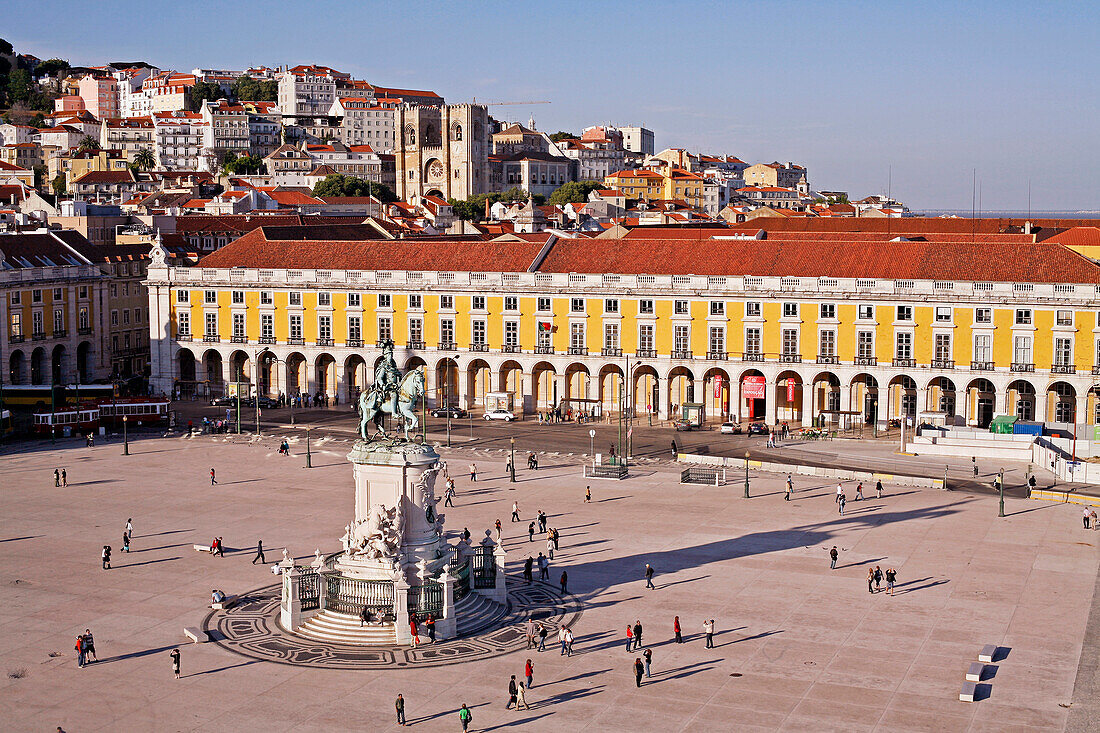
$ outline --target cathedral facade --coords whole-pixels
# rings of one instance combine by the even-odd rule
[[[489,118],[486,106],[473,104],[435,106],[402,106],[395,110],[396,145],[395,150],[396,194],[405,201],[412,201],[424,195],[434,195],[444,198],[466,199],[472,195],[489,192],[488,158],[489,150]]]

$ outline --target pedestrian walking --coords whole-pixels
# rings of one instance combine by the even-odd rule
[[[555,528],[551,528],[549,533],[551,536],[555,550],[561,549],[559,547],[560,536],[558,530]]]
[[[887,585],[887,589],[886,591],[888,595],[894,595],[894,586],[898,572],[892,568],[888,568],[885,573]]]
[[[462,539],[468,543],[471,538],[471,534],[467,527],[464,528],[462,535]]]
[[[565,627],[559,627],[558,634],[558,639],[560,646],[560,656],[564,656],[566,652],[566,644]]]
[[[111,569],[111,547],[108,545],[104,545],[101,554],[101,558],[102,568],[106,570]]]
[[[880,566],[876,566],[874,570],[875,592],[879,592],[881,589],[881,585],[883,578],[883,573]]]
[[[181,673],[181,654],[179,648],[174,648],[170,654],[172,660],[174,675],[175,679],[180,679]]]
[[[218,535],[215,545],[216,545],[214,554],[221,557],[224,557],[224,547],[222,537]]]
[[[654,570],[648,562],[646,565],[644,574],[646,582],[646,589],[656,589],[652,581],[654,574]]]
[[[537,470],[538,465],[537,460],[534,453],[530,453],[528,457],[528,466],[530,470]]]
[[[527,648],[528,650],[535,647],[535,643],[536,625],[533,619],[528,619],[525,629],[525,634],[527,642]]]
[[[520,682],[518,685],[517,694],[517,700],[515,709],[517,713],[521,706],[526,710],[531,710],[526,700],[526,688],[524,683]]]
[[[463,733],[467,733],[469,725],[472,720],[472,714],[468,707],[463,703],[458,713],[462,727]]]
[[[1085,507],[1083,511],[1082,520],[1083,518],[1083,528],[1087,530],[1090,529],[1090,522],[1092,514],[1090,507]]]
[[[560,585],[562,593],[567,593],[567,583],[568,577],[567,572],[563,570],[560,579]]]
[[[122,544],[121,551],[128,553],[130,552],[129,544],[130,540],[129,539],[129,535],[124,532],[122,538]]]
[[[838,550],[836,546],[833,546],[829,552],[830,560],[830,569],[835,569],[838,556]]]
[[[857,501],[863,500],[863,489],[862,482],[858,482],[856,492],[854,500]]]
[[[633,666],[636,680],[636,687],[641,688],[641,681],[644,674],[644,666],[640,658],[636,658],[635,662]]]
[[[591,503],[591,494],[590,487],[586,486],[586,491],[585,496],[584,503]]]
[[[524,562],[523,576],[526,584],[530,585],[533,580],[533,560],[529,555]]]
[[[846,498],[844,494],[841,494],[839,498],[838,504],[839,508],[838,510],[840,515],[844,515],[844,512],[846,504]]]
[[[411,645],[414,649],[420,645],[420,641],[418,631],[418,627],[415,616],[410,616]]]
[[[472,463],[469,466],[469,472],[471,482],[476,482],[477,478],[477,471],[476,464]]]
[[[67,471],[63,468],[61,471],[61,487],[67,487]]]
[[[835,499],[836,503],[840,503],[840,499],[844,492],[842,484],[838,482],[836,490],[836,495]]]
[[[539,553],[538,561],[538,565],[540,572],[540,581],[549,581],[549,560],[541,553]]]
[[[506,705],[506,710],[517,704],[518,687],[516,681],[515,675],[511,675],[510,680],[508,685],[509,697],[508,703]]]
[[[547,515],[544,511],[540,509],[537,513],[537,518],[539,527],[538,531],[545,534],[547,527]]]
[[[538,630],[537,632],[539,639],[539,643],[537,651],[541,652],[545,650],[545,645],[548,634],[548,630],[546,626],[541,623],[537,625]]]
[[[976,458],[977,457],[973,456],[972,457],[973,474],[975,478],[977,477],[979,473],[978,468],[976,464]]]
[[[436,639],[436,622],[432,613],[429,613],[424,623],[427,628],[429,640],[429,643],[435,643]]]
[[[713,619],[705,621],[703,625],[706,640],[705,644],[705,648],[714,648],[713,639],[714,629],[715,623]]]
[[[877,498],[881,500],[882,496],[883,488],[881,480],[877,480],[876,483]]]
[[[215,469],[213,468],[214,467],[210,468],[210,474],[211,486],[215,485],[217,484],[216,477]]]
[[[54,473],[55,487],[60,487],[60,470],[55,467]]]
[[[77,660],[78,668],[83,668],[85,664],[84,639],[82,635],[77,635],[74,649],[77,653]]]
[[[675,643],[682,644],[683,642],[679,617],[675,615],[674,620],[674,629]]]
[[[125,529],[125,533],[132,538],[133,530],[132,518],[128,518],[126,524]]]
[[[1091,512],[1091,520],[1092,526],[1094,531],[1100,529],[1100,525],[1097,520],[1098,519],[1096,510],[1094,508]]]
[[[263,548],[262,539],[257,539],[256,555],[252,561],[252,564],[254,564],[258,561],[262,564],[266,564],[266,562]]]
[[[565,627],[565,648],[567,657],[571,657],[573,652],[574,635],[569,626]]]
[[[870,594],[874,592],[873,586],[875,574],[873,568],[869,568],[868,576],[867,580],[868,584],[868,591]]]
[[[512,507],[511,522],[517,522],[521,521],[519,515],[518,502],[514,501]]]
[[[500,541],[502,532],[502,526],[501,522],[498,518],[495,522],[495,526],[498,543]]]
[[[86,664],[89,660],[94,661],[98,661],[95,648],[94,639],[90,629],[87,628],[83,636],[83,645]]]
[[[553,541],[552,536],[548,535],[546,544],[547,554],[551,560],[554,558],[554,545]]]
[[[793,492],[793,485],[792,478],[789,473],[786,482],[785,500],[790,502]]]
[[[399,693],[395,701],[397,723],[403,726],[407,726],[405,715],[405,702],[401,693]]]
[[[529,542],[533,542],[533,538],[535,531],[535,522],[533,521],[529,523],[528,534],[529,532]]]
[[[455,485],[453,479],[448,478],[446,482],[445,497],[445,506],[454,506],[453,501],[455,494]]]
[[[628,624],[626,628],[626,649],[629,654],[633,649],[633,627]]]
[[[651,671],[652,653],[651,649],[648,648],[644,650],[643,655],[645,671],[645,676],[648,680],[651,676]]]

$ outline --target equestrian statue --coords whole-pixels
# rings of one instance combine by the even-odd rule
[[[393,357],[394,343],[387,339],[382,346],[383,354],[375,368],[373,384],[361,393],[359,400],[360,423],[359,432],[364,441],[388,437],[383,428],[383,414],[389,414],[402,420],[405,441],[409,441],[410,428],[414,432],[419,423],[416,413],[417,405],[424,395],[425,379],[422,369],[414,369],[402,376]],[[374,435],[368,435],[368,424],[373,421],[376,429]]]

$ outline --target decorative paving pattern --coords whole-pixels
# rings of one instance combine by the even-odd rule
[[[204,619],[203,628],[213,642],[234,653],[259,660],[299,666],[344,670],[398,668],[412,666],[443,666],[493,657],[519,650],[526,646],[523,626],[530,617],[556,628],[562,624],[573,625],[581,618],[582,608],[575,596],[561,594],[555,586],[539,583],[526,586],[519,577],[510,579],[509,601],[505,615],[493,619],[456,639],[412,647],[360,646],[311,640],[288,633],[278,623],[281,585],[271,585],[248,592],[229,610],[212,612]]]

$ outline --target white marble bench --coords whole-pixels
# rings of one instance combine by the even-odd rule
[[[981,681],[985,668],[985,664],[981,662],[970,663],[965,679],[969,681],[977,682]]]
[[[208,545],[194,544],[193,547],[194,550],[200,552],[211,552],[211,547]]]
[[[226,595],[225,599],[221,602],[215,603],[211,603],[210,608],[217,610],[224,610],[230,607],[236,603],[239,597],[236,595]]]
[[[979,662],[991,663],[994,662],[998,651],[998,646],[994,645],[984,645],[978,655]]]
[[[183,631],[185,636],[191,639],[195,643],[203,643],[207,641],[207,633],[196,627],[184,627]]]
[[[959,696],[959,701],[970,702],[975,702],[975,697],[977,684],[972,681],[967,681],[963,683]]]

